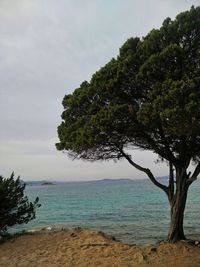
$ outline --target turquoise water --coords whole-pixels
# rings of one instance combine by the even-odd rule
[[[146,243],[152,243],[166,238],[169,225],[169,207],[167,199],[163,191],[156,187],[148,180],[129,180],[109,181],[83,182],[66,183],[49,186],[26,186],[26,192],[31,201],[38,195],[42,206],[38,209],[36,219],[30,222],[26,225],[21,225],[17,230],[36,228],[46,226],[84,227],[98,230],[114,236],[119,240],[129,243],[135,243],[139,244]],[[200,182],[196,181],[190,188],[185,215],[185,232],[188,237],[194,236],[200,239],[200,216],[199,212],[200,206]]]

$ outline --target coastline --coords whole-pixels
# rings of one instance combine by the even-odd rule
[[[62,225],[69,228],[78,227],[78,226],[104,232],[114,236],[123,242],[140,244],[153,243],[166,238],[170,221],[170,212],[168,202],[165,195],[159,190],[149,180],[135,181],[106,181],[87,183],[65,184],[53,186],[29,186],[26,191],[28,198],[33,199],[38,196],[42,206],[37,212],[36,219],[30,222],[26,225],[17,225],[13,227],[18,231],[40,227]],[[200,200],[199,189],[199,184],[191,188],[188,194],[188,200],[185,215],[184,227],[186,236],[190,238],[200,239],[199,224],[200,219],[199,208]]]
[[[162,242],[158,244],[132,245],[123,243],[110,236],[106,235],[102,232],[98,232],[87,229],[78,228],[72,229],[53,229],[43,228],[42,230],[33,232],[27,232],[23,234],[15,236],[0,245],[0,267],[12,267],[16,266],[25,267],[57,267],[61,266],[72,267],[111,267],[109,266],[116,267],[152,266],[158,266],[195,267],[200,266],[200,249],[199,244],[195,246],[195,245],[188,242],[179,242],[176,244],[169,244],[165,242]]]

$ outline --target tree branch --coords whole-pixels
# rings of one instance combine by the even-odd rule
[[[172,199],[173,201],[174,193],[174,178],[173,165],[170,161],[169,164],[169,187],[168,185],[169,191],[169,200],[171,204]]]
[[[162,127],[162,125],[160,122],[160,126],[158,128],[161,139],[162,140],[167,152],[167,156],[169,157],[170,161],[173,161],[174,163],[178,161],[177,160],[173,153],[172,152],[170,148],[169,143],[168,143]]]
[[[159,155],[163,158],[169,161],[169,162],[173,162],[174,165],[178,164],[177,163],[177,159],[174,157],[173,152],[172,154],[170,149],[170,153],[169,153],[168,149],[166,154],[165,151],[163,149],[159,148],[155,141],[148,135],[146,133],[145,137],[147,141],[158,155]]]
[[[168,197],[169,193],[168,187],[158,182],[155,178],[151,171],[147,168],[145,168],[135,163],[131,158],[131,157],[124,152],[123,149],[120,149],[120,151],[124,158],[127,159],[128,162],[134,167],[140,171],[144,172],[145,173],[146,173],[149,178],[153,183],[155,185],[163,190],[167,195]]]
[[[190,184],[197,179],[197,178],[200,173],[200,162],[199,162],[194,171],[192,175],[187,181],[188,184]]]

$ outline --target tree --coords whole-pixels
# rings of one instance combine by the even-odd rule
[[[8,227],[17,224],[27,223],[31,220],[35,218],[36,207],[37,208],[41,206],[38,202],[39,200],[38,196],[33,203],[28,201],[28,197],[24,195],[25,184],[20,183],[19,176],[15,181],[14,178],[14,174],[13,172],[9,178],[5,178],[1,176],[0,177],[0,235],[2,235],[6,233]]]
[[[196,180],[200,172],[200,7],[192,7],[190,10],[179,14],[173,22],[169,17],[163,23],[159,30],[153,29],[145,38],[130,38],[120,49],[119,56],[111,61],[94,74],[90,82],[84,82],[71,94],[65,96],[63,100],[64,111],[61,124],[58,128],[58,134],[60,142],[56,144],[57,149],[67,151],[69,156],[74,158],[93,161],[98,160],[125,159],[135,168],[145,173],[154,184],[165,192],[168,198],[171,209],[171,223],[168,235],[168,241],[174,242],[185,238],[183,226],[184,213],[189,185]],[[169,167],[169,185],[164,185],[158,181],[150,169],[137,164],[134,159],[134,152],[130,154],[131,149],[149,150],[156,154],[159,159],[167,163]],[[194,171],[189,173],[189,167],[192,162],[194,166]]]

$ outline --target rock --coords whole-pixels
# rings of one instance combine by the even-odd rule
[[[26,231],[29,233],[33,233],[37,231],[36,229],[31,229]]]
[[[101,231],[96,232],[99,233],[97,234],[105,238],[110,240],[117,241],[115,237],[110,235],[108,235]]]
[[[78,232],[83,230],[82,229],[81,227],[80,227],[75,227],[74,230]]]
[[[196,246],[199,245],[200,242],[199,241],[195,241],[195,244]]]
[[[134,260],[138,263],[142,263],[144,260],[144,255],[143,257],[142,253],[138,252],[134,254]]]
[[[73,232],[69,235],[72,237],[77,237],[77,235]]]
[[[51,231],[53,229],[51,228],[53,227],[47,226],[40,229],[34,231]]]
[[[152,247],[151,250],[151,252],[157,252],[157,248],[156,247]]]

